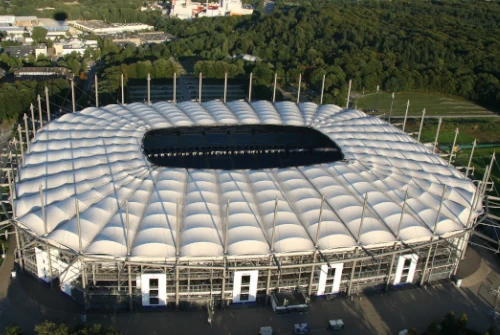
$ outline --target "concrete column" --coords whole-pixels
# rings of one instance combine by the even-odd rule
[[[385,290],[387,291],[389,290],[389,286],[391,281],[392,272],[395,260],[396,254],[393,254],[391,260],[390,266],[389,269],[388,278],[386,284]],[[397,246],[395,243],[394,250],[396,250]]]
[[[269,301],[270,295],[271,275],[271,269],[268,269],[267,274],[266,291],[266,305]],[[272,265],[272,256],[270,256],[269,259],[269,265]]]
[[[19,231],[16,225],[15,227],[16,243],[17,247],[16,249],[19,263],[21,270],[24,271],[24,264],[22,256],[23,255],[21,251],[22,247],[21,239],[19,235]]]
[[[352,291],[353,281],[356,267],[357,263],[356,261],[353,261],[352,269],[350,277],[349,285],[348,287],[347,296],[350,296]]]
[[[429,250],[425,261],[424,268],[422,273],[420,282],[420,286],[423,286],[425,282],[425,278],[428,266],[428,264],[430,257],[432,249],[432,244],[429,248]]]
[[[311,297],[312,293],[312,286],[314,282],[314,277],[315,267],[314,263],[316,263],[317,255],[317,251],[315,251],[313,255],[313,258],[312,262],[313,264],[311,268],[311,272],[309,281],[308,292],[308,297]]]
[[[133,309],[132,291],[132,283],[131,268],[130,263],[128,266],[127,264],[128,276],[128,287],[129,305],[129,310],[132,311]]]
[[[53,290],[53,277],[52,264],[50,248],[47,246],[46,245],[46,250],[48,258],[48,265],[49,269],[50,283],[51,290]]]
[[[178,309],[180,301],[179,288],[179,268],[178,264],[176,264],[175,271],[175,303],[176,309]]]
[[[224,305],[225,299],[224,301],[225,296],[226,282],[226,260],[224,257],[224,268],[222,271],[222,282],[221,293],[221,297],[222,305]]]

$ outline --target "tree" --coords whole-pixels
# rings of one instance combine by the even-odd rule
[[[34,27],[32,31],[31,36],[33,38],[34,42],[38,43],[45,42],[46,40],[47,30],[41,27]]]
[[[59,326],[52,322],[50,322],[46,320],[41,324],[35,326],[35,331],[37,335],[69,335],[70,333],[69,327],[63,324],[59,325]]]
[[[15,325],[8,325],[4,330],[3,335],[22,335],[23,333],[22,329],[19,327]]]

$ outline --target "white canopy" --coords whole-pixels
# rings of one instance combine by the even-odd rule
[[[226,103],[210,101],[205,103],[183,102],[175,105],[165,102],[149,105],[138,103],[91,108],[54,120],[37,133],[25,158],[25,167],[20,169],[16,184],[15,214],[20,225],[51,243],[79,251],[80,245],[74,199],[79,199],[82,250],[85,254],[132,258],[145,261],[174,258],[178,249],[180,258],[223,257],[226,243],[228,256],[246,256],[308,252],[314,251],[316,242],[320,251],[361,246],[369,247],[398,241],[413,242],[429,240],[435,236],[445,236],[465,229],[476,187],[458,171],[421,144],[391,125],[356,110],[344,110],[337,106],[302,103],[257,101],[250,104],[240,101]],[[197,170],[153,166],[143,155],[141,145],[143,136],[149,129],[199,125],[231,125],[235,124],[268,124],[312,127],[330,137],[342,150],[345,160],[326,164],[262,170]],[[40,186],[43,191],[46,221],[42,218]],[[406,211],[402,212],[406,192],[408,192]],[[479,208],[472,211],[472,218],[481,213]],[[317,233],[321,210],[321,226]]]

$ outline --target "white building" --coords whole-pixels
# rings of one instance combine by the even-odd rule
[[[17,26],[24,27],[28,27],[37,26],[39,23],[38,18],[35,16],[16,16],[15,19],[15,25]]]
[[[102,21],[96,20],[89,21],[74,21],[68,22],[72,27],[82,32],[88,32],[96,34],[109,34],[140,31],[147,30],[154,30],[154,26],[149,25],[141,23],[118,23],[108,24]]]
[[[16,41],[20,41],[23,39],[25,32],[26,34],[26,29],[23,27],[7,26],[9,27],[0,27],[0,31],[6,33],[6,40]]]
[[[87,49],[92,48],[98,48],[98,42],[94,40],[83,41],[78,39],[71,39],[73,40],[56,43],[54,45],[55,52],[57,56],[64,56],[75,52],[81,55],[83,55]]]
[[[13,25],[15,22],[15,16],[11,15],[0,15],[0,23],[7,23]]]
[[[220,2],[208,2],[204,4],[197,2],[192,2],[188,0],[180,1],[172,0],[172,7],[170,15],[172,17],[176,17],[180,19],[188,19],[206,17],[214,17],[228,15],[249,15],[253,13],[253,9],[244,7],[241,0],[220,0]]]

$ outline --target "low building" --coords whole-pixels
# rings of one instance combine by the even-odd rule
[[[12,25],[15,24],[15,16],[13,15],[0,15],[0,23],[7,23]]]
[[[181,19],[191,19],[196,17],[200,13],[204,10],[204,6],[198,2],[192,2],[188,0],[179,2],[172,0],[172,6],[170,14],[170,17],[173,17]]]
[[[48,18],[40,18],[38,21],[38,26],[47,30],[47,32],[62,32],[64,33],[69,31],[69,26],[67,22],[68,21],[60,21]]]
[[[252,62],[256,62],[258,61],[258,57],[253,55],[247,54],[245,54],[240,57],[245,61]]]
[[[98,46],[97,41],[92,40],[86,41],[76,39],[72,39],[74,40],[60,42],[58,43],[54,43],[53,48],[54,46],[56,56],[64,56],[75,52],[81,55],[83,55],[87,49],[92,48],[97,48]]]
[[[213,2],[205,4],[189,1],[191,0],[182,0],[180,1],[172,0],[172,6],[170,14],[171,17],[175,17],[181,19],[189,19],[205,17],[214,17],[228,15],[251,15],[254,9],[250,6],[244,6],[241,0],[219,0],[219,2]]]
[[[8,54],[11,57],[26,59],[29,55],[34,55],[37,59],[40,55],[44,55],[47,56],[47,48],[46,44],[41,43],[34,46],[30,45],[14,46],[4,48],[4,52]]]
[[[168,33],[160,32],[145,32],[141,33],[138,33],[137,35],[141,40],[143,45],[144,44],[154,44],[168,42],[177,39],[176,37]]]
[[[39,21],[37,17],[35,16],[16,16],[15,19],[15,25],[19,27],[28,27],[37,26],[39,23]]]
[[[26,34],[26,29],[23,27],[7,26],[4,26],[0,27],[0,32],[4,32],[6,35],[6,40],[15,41],[19,41],[23,39],[25,32]]]
[[[70,23],[72,27],[82,32],[87,32],[97,34],[110,34],[128,32],[132,32],[146,30],[154,30],[153,26],[141,23],[120,23],[108,24],[102,21],[98,20],[93,20],[89,21],[74,21]]]
[[[24,67],[14,70],[14,74],[17,78],[26,77],[62,77],[68,79],[73,79],[73,73],[70,69],[62,67]]]
[[[110,39],[115,43],[120,44],[133,44],[137,46],[138,46],[142,44],[142,42],[141,38],[135,35],[131,35],[126,33],[117,33],[113,34],[105,34],[100,36]]]

